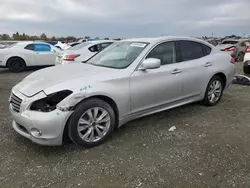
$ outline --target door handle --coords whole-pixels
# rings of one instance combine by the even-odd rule
[[[178,74],[182,72],[180,69],[174,69],[171,74]]]
[[[205,67],[209,67],[212,66],[212,63],[208,62],[205,64]]]

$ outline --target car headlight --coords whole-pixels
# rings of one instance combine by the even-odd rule
[[[49,95],[45,98],[40,99],[32,103],[30,107],[30,110],[44,112],[50,112],[56,109],[57,104],[59,103],[71,94],[73,93],[72,91],[68,90],[64,90],[62,91],[58,91],[60,92],[53,93]]]

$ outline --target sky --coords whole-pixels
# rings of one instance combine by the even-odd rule
[[[215,36],[222,36],[234,34],[239,35],[250,34],[250,15],[249,11],[250,4],[250,0],[0,0],[0,34],[5,33],[11,34],[14,32],[25,33],[31,35],[39,35],[44,32],[49,36],[71,36],[82,37],[87,36],[96,37],[119,37],[123,38],[136,37],[151,37],[165,35],[200,36],[211,36],[213,32]]]

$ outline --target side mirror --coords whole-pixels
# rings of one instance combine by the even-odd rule
[[[141,65],[139,69],[140,70],[155,69],[159,68],[161,65],[161,60],[156,58],[147,58],[149,59],[145,59]]]

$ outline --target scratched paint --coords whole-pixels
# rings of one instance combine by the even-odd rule
[[[84,88],[80,88],[80,90],[81,92],[86,91],[88,90],[86,89],[91,89],[93,87],[90,85],[86,86],[82,87]]]

